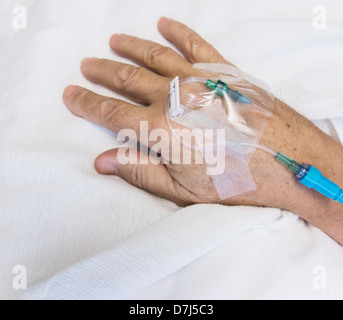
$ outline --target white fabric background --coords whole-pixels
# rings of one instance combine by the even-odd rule
[[[313,7],[319,3],[311,0],[299,1],[229,1],[93,0],[21,0],[0,0],[0,88],[0,195],[0,299],[18,298],[22,292],[12,289],[13,266],[23,265],[27,268],[29,284],[55,274],[70,265],[113,246],[120,240],[154,223],[158,227],[159,222],[178,211],[177,206],[133,187],[118,178],[98,176],[93,167],[93,160],[99,153],[116,146],[115,137],[112,133],[71,115],[62,103],[61,96],[64,87],[71,83],[83,85],[102,94],[115,95],[83,79],[79,70],[79,64],[83,57],[103,57],[126,61],[115,56],[108,47],[109,36],[114,33],[128,33],[169,45],[157,32],[156,24],[160,16],[172,17],[188,24],[221,51],[224,56],[247,72],[268,82],[276,95],[313,120],[337,139],[343,139],[343,6],[341,0],[321,1],[328,11],[328,26],[326,30],[313,29]],[[343,250],[332,240],[318,230],[298,220],[280,230],[256,230],[245,233],[154,286],[142,292],[140,297],[201,298],[263,298],[267,297],[306,298],[343,298],[342,283]],[[329,283],[327,289],[319,292],[312,287],[313,269],[317,265],[327,266]],[[12,25],[15,5],[24,5],[28,12],[27,30],[15,30]],[[228,212],[241,214],[242,208],[227,208]],[[188,236],[192,236],[192,228],[190,224]],[[210,222],[213,206],[207,217]],[[251,213],[255,208],[244,208]]]

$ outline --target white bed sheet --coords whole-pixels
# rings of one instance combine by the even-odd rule
[[[157,32],[156,25],[159,17],[164,15],[183,21],[206,38],[230,60],[246,71],[268,82],[276,95],[313,120],[338,140],[343,141],[343,40],[343,6],[340,0],[322,1],[328,12],[328,26],[324,31],[313,28],[313,9],[318,1],[198,1],[168,1],[105,0],[101,1],[81,0],[23,0],[19,3],[27,8],[27,30],[17,30],[13,28],[15,1],[0,0],[1,71],[0,116],[0,220],[0,299],[17,299],[23,292],[13,288],[13,268],[18,265],[26,266],[29,285],[59,272],[70,265],[105,250],[154,223],[158,226],[161,221],[180,210],[177,206],[139,190],[116,178],[98,176],[93,167],[93,160],[100,153],[117,145],[113,134],[72,115],[63,106],[61,94],[65,85],[72,83],[83,85],[100,93],[115,96],[109,91],[89,83],[82,78],[78,66],[84,56],[93,56],[111,58],[122,61],[111,52],[107,44],[111,34],[117,32],[132,34],[168,44]],[[343,298],[342,283],[343,249],[317,229],[298,220],[278,230],[249,230],[210,253],[132,297],[201,298],[213,297],[220,298]],[[328,284],[326,289],[318,290],[313,286],[315,266],[324,266],[327,271]],[[227,208],[228,212],[234,210],[239,214],[239,208]],[[191,223],[188,232],[192,234]]]

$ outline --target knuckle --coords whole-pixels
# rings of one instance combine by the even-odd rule
[[[170,48],[158,45],[154,46],[153,46],[147,51],[146,60],[147,61],[145,61],[148,66],[154,66],[160,61],[163,56],[168,55],[170,54],[171,50]]]
[[[80,90],[80,92],[75,95],[77,96],[74,96],[75,101],[78,106],[82,108],[86,108],[87,109],[90,103],[89,95],[87,91],[85,90]]]
[[[101,100],[96,103],[97,117],[101,123],[111,124],[115,121],[113,120],[118,118],[123,116],[123,107],[120,101],[112,100],[113,99],[108,99],[106,100]]]
[[[135,82],[140,73],[142,68],[138,67],[139,68],[129,65],[123,65],[118,68],[118,69],[113,78],[113,81],[114,87],[121,91],[127,89],[134,82]]]
[[[133,165],[130,174],[130,180],[131,180],[133,184],[142,189],[145,189],[145,186],[147,182],[146,179],[148,177],[144,177],[144,173],[143,175],[144,170],[141,169],[139,165]]]
[[[196,55],[200,48],[204,46],[204,41],[198,36],[191,35],[187,37],[185,41],[185,48],[187,48],[188,56],[191,61],[192,62],[196,61],[195,60]]]

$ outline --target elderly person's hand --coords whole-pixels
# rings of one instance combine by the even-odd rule
[[[140,140],[140,121],[148,121],[149,131],[160,128],[170,131],[165,116],[165,103],[171,80],[176,76],[186,78],[191,76],[210,77],[206,72],[193,68],[193,63],[219,63],[231,65],[209,44],[193,31],[182,24],[173,20],[162,18],[157,26],[164,37],[171,42],[183,53],[184,58],[171,49],[149,41],[126,35],[113,35],[110,41],[110,46],[118,55],[128,58],[142,67],[138,67],[109,60],[90,58],[83,60],[81,67],[82,72],[88,80],[102,85],[144,106],[137,105],[120,100],[101,96],[78,86],[67,86],[63,96],[64,102],[71,112],[88,120],[115,132],[128,128],[135,130]],[[148,160],[148,164],[136,163],[121,164],[117,157],[119,150],[115,149],[102,154],[95,160],[95,168],[102,174],[111,174],[119,176],[138,187],[183,206],[199,203],[220,203],[228,205],[244,205],[274,207],[285,209],[295,213],[324,231],[343,244],[343,206],[327,199],[315,191],[308,189],[297,182],[292,174],[265,152],[257,150],[249,164],[253,176],[258,190],[246,193],[221,201],[213,184],[211,177],[206,174],[206,165],[186,164],[165,164],[152,162],[145,154],[140,154],[140,159]],[[312,164],[337,183],[343,185],[343,171],[337,159],[342,159],[343,147],[314,126],[311,122],[277,99],[268,108],[274,115],[270,120],[260,143],[295,159]]]

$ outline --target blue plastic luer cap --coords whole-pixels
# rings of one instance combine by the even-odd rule
[[[339,186],[328,179],[322,175],[321,171],[316,168],[310,165],[308,171],[303,178],[298,179],[302,184],[309,188],[312,188],[329,198],[339,202],[343,204],[343,190]]]

